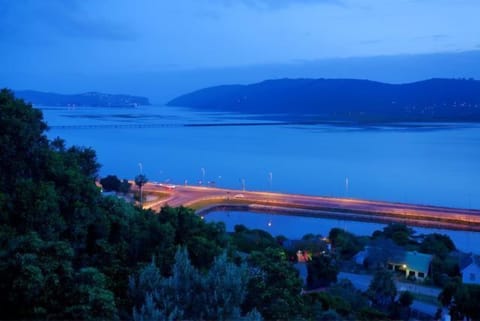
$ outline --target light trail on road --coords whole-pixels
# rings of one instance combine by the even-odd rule
[[[412,225],[476,231],[480,231],[480,210],[464,209],[425,205],[421,205],[347,198],[329,197],[279,193],[260,191],[249,191],[200,186],[177,186],[149,183],[142,188],[146,191],[153,194],[157,193],[168,194],[167,198],[148,203],[143,206],[157,211],[164,206],[183,206],[195,208],[198,213],[207,213],[221,207],[222,209],[233,208],[255,211],[262,211],[274,213],[318,217],[330,217],[347,218],[353,220],[384,222],[399,222]]]

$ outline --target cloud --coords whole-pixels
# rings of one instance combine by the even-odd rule
[[[365,40],[358,42],[359,44],[364,45],[371,45],[378,44],[384,42],[384,40],[378,39],[368,39],[370,40]]]
[[[344,0],[213,0],[228,5],[232,5],[242,3],[245,5],[259,9],[278,9],[296,5],[315,4],[321,4],[344,5]]]
[[[124,24],[110,19],[110,17],[101,16],[95,12],[96,6],[91,6],[92,2],[76,0],[67,1],[57,0],[45,0],[41,1],[31,0],[0,0],[0,39],[11,42],[17,42],[21,43],[28,42],[33,43],[54,41],[58,37],[67,37],[91,39],[100,39],[118,41],[127,41],[135,38],[135,34]]]

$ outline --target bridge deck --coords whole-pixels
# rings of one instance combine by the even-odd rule
[[[480,231],[480,210],[451,208],[446,207],[365,200],[357,199],[314,196],[294,194],[287,194],[266,192],[233,190],[209,187],[187,186],[177,186],[173,188],[167,185],[150,183],[144,186],[144,190],[153,193],[157,192],[168,193],[169,197],[165,199],[145,204],[145,207],[157,210],[166,205],[175,206],[186,206],[196,208],[198,213],[211,211],[220,208],[238,208],[246,210],[295,215],[311,216],[315,217],[322,216],[344,218],[355,220],[365,220],[381,222],[404,222],[412,225]]]

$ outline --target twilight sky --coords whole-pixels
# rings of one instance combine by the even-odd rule
[[[476,0],[0,0],[0,44],[1,72],[7,81],[12,78],[12,86],[21,86],[15,75],[24,74],[87,73],[94,74],[119,73],[166,72],[190,70],[249,67],[257,65],[294,64],[299,65],[328,59],[448,53],[480,50],[480,1]]]

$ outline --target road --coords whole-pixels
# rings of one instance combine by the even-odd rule
[[[395,281],[396,287],[399,292],[407,291],[427,296],[436,297],[440,294],[441,290],[440,288],[430,287],[410,283]],[[337,279],[347,279],[351,281],[354,286],[360,290],[365,291],[367,290],[373,277],[372,275],[366,274],[359,274],[344,272],[339,272]]]
[[[437,298],[441,291],[441,289],[437,288],[423,286],[415,284],[408,283],[396,281],[395,283],[398,292],[408,291],[412,293],[419,294],[432,297]],[[358,289],[362,291],[367,291],[373,276],[371,275],[358,274],[343,272],[339,272],[337,279],[347,279],[351,281],[354,286]],[[413,300],[411,307],[413,309],[429,315],[435,315],[438,308],[437,305],[417,300]]]
[[[244,191],[211,187],[171,185],[148,183],[143,187],[145,192],[167,194],[168,197],[157,201],[144,203],[144,207],[158,210],[165,205],[174,206],[188,206],[197,209],[198,213],[207,212],[220,207],[236,207],[244,210],[317,217],[330,217],[357,220],[381,222],[399,222],[411,225],[439,228],[445,228],[480,231],[480,210],[462,209],[433,206],[343,198],[315,196],[254,191]]]

